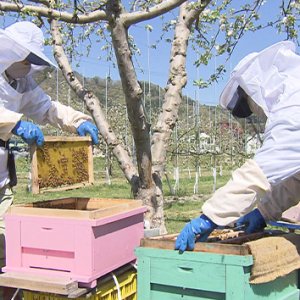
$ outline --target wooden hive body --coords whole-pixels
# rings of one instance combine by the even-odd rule
[[[187,251],[180,253],[174,250],[174,240],[166,239],[150,239],[142,239],[142,247],[136,248],[135,252],[137,257],[138,275],[138,285],[137,294],[139,300],[180,300],[184,299],[189,300],[195,299],[206,300],[210,299],[221,300],[288,300],[299,300],[299,286],[298,282],[299,274],[299,270],[296,270],[284,276],[278,278],[272,281],[261,284],[250,284],[251,269],[254,263],[254,259],[246,245],[210,243],[197,243],[194,251]]]
[[[50,201],[34,203],[27,205],[12,206],[5,217],[6,229],[6,265],[3,272],[15,272],[50,275],[69,278],[79,282],[81,286],[95,286],[97,278],[123,265],[135,260],[134,249],[140,244],[140,240],[143,236],[143,217],[145,210],[140,201],[119,199],[69,198]]]

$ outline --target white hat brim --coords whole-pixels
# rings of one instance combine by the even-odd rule
[[[12,35],[8,33],[4,30],[0,29],[0,31],[6,35],[9,38],[21,46],[25,49],[29,51],[29,56],[31,52],[32,53],[35,55],[31,57],[33,61],[29,61],[34,64],[34,58],[32,57],[36,56],[37,58],[35,58],[36,64],[41,65],[42,60],[43,61],[45,66],[51,66],[57,68],[57,65],[50,60],[39,48],[35,47],[32,45],[26,43],[26,44],[21,41],[17,39]],[[38,58],[40,59],[38,61],[37,57]]]

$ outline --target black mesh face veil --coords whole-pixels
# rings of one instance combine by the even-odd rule
[[[45,66],[50,66],[50,64],[49,63],[38,56],[31,52],[26,58],[26,60],[32,64],[38,65],[40,66],[44,65]]]
[[[249,106],[247,101],[247,97],[248,97],[244,90],[239,86],[238,86],[237,90],[236,90],[227,106],[227,109],[231,111],[232,115],[235,117],[241,118],[245,118],[249,117],[252,113]]]

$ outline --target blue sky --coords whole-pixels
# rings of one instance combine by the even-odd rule
[[[188,82],[183,94],[191,97],[199,101],[203,104],[209,104],[214,105],[218,104],[218,99],[229,77],[230,72],[239,61],[246,55],[250,53],[259,51],[275,43],[284,39],[286,37],[278,35],[275,28],[253,33],[249,32],[239,43],[234,52],[229,62],[226,64],[227,72],[221,80],[206,89],[200,89],[193,85],[193,80],[195,80],[201,75],[207,77],[213,72],[217,65],[225,62],[219,57],[214,58],[207,67],[203,66],[197,68],[194,66],[195,54],[190,52],[187,60]],[[160,34],[161,21],[158,17],[157,19],[138,24],[138,25],[131,27],[130,32],[135,38],[135,42],[143,55],[134,57],[138,79],[148,82],[149,80],[153,83],[161,86],[162,88],[166,86],[168,76],[170,51],[171,45],[168,43],[162,43],[158,45],[157,50],[150,47],[158,38]],[[99,52],[92,51],[90,57],[85,57],[79,70],[87,77],[93,76],[97,76],[105,78],[106,74],[110,73],[111,78],[115,80],[119,79],[117,70],[113,68],[111,63],[109,64],[104,61],[98,61]],[[262,19],[270,18],[277,10],[279,0],[266,1],[262,9]],[[145,26],[149,23],[153,28],[152,32],[146,31]],[[176,17],[176,13],[172,12],[171,18]],[[173,33],[168,35],[172,37]]]
[[[207,104],[214,105],[218,104],[218,99],[229,77],[230,72],[239,61],[246,55],[252,52],[257,52],[274,43],[283,40],[284,36],[278,35],[275,28],[253,33],[250,32],[240,40],[229,62],[226,64],[227,72],[222,79],[208,88],[204,89],[200,89],[193,85],[193,81],[198,79],[199,75],[206,78],[213,72],[218,64],[224,63],[220,57],[213,58],[208,66],[201,66],[198,68],[194,67],[195,53],[189,51],[187,61],[188,82],[183,94],[200,101],[201,104]],[[161,42],[156,49],[149,47],[160,37],[160,30],[162,22],[159,17],[155,19],[130,27],[130,34],[134,36],[136,44],[141,51],[141,55],[134,56],[134,62],[137,67],[136,71],[139,80],[153,83],[165,88],[168,77],[170,52],[171,44]],[[118,70],[114,69],[112,63],[97,59],[103,54],[100,50],[101,45],[94,43],[93,48],[89,56],[81,58],[79,69],[75,66],[77,62],[74,62],[73,68],[87,77],[99,76],[104,79],[108,73],[113,80],[119,80]],[[275,14],[280,0],[268,0],[262,9],[262,19],[272,18],[272,14]],[[151,32],[145,30],[145,26],[149,24],[154,28]],[[47,48],[46,51],[48,56],[52,58],[51,49]],[[177,13],[172,11],[170,18],[177,18]],[[169,32],[169,37],[173,38],[173,32]],[[3,26],[4,22],[0,20],[0,25]],[[7,27],[9,21],[4,23]]]

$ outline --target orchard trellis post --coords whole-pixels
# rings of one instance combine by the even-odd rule
[[[106,184],[111,185],[111,177],[110,179],[111,173],[111,163],[109,149],[107,142],[105,145],[105,172]],[[108,88],[110,80],[110,73],[105,75],[105,116],[107,120],[108,118]]]

